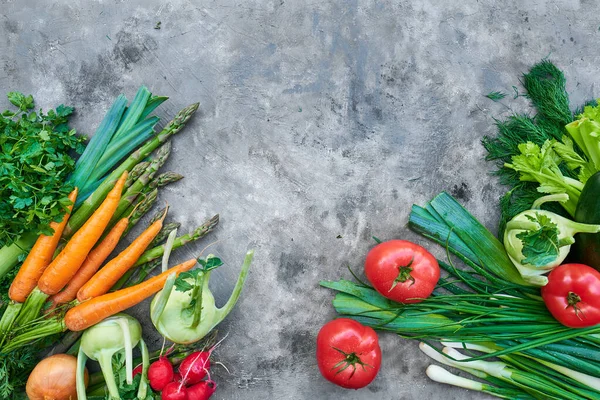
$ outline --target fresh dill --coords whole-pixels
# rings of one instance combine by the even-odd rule
[[[506,94],[502,92],[498,91],[493,91],[484,96],[495,102],[497,102],[505,98],[506,96]]]
[[[561,141],[566,134],[565,125],[574,120],[574,114],[571,112],[564,74],[553,64],[549,60],[545,59],[531,67],[528,73],[522,75],[521,84],[525,90],[524,94],[519,93],[519,89],[514,85],[515,97],[527,97],[536,111],[535,115],[530,115],[526,112],[515,113],[503,120],[496,120],[497,133],[494,137],[487,136],[483,138],[482,143],[487,152],[486,160],[496,162],[496,168],[494,174],[498,176],[501,183],[508,186],[509,190],[500,200],[501,215],[499,225],[499,237],[502,237],[506,222],[522,211],[529,209],[535,200],[545,194],[539,190],[540,186],[537,182],[524,182],[522,174],[506,166],[512,162],[513,158],[522,154],[518,145],[529,142],[541,147],[548,141]],[[571,169],[564,162],[558,162],[558,168],[565,177],[577,179],[577,173]],[[555,204],[546,206],[559,214],[565,215],[565,210]],[[582,152],[575,146],[575,151]]]

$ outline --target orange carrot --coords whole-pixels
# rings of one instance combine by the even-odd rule
[[[46,269],[42,275],[38,283],[38,288],[43,292],[49,295],[55,294],[64,288],[84,262],[88,254],[101,236],[109,222],[118,205],[127,176],[127,170],[121,176],[100,206],[79,230],[74,234],[65,247]]]
[[[124,250],[117,256],[111,260],[90,279],[81,288],[77,293],[77,300],[81,302],[107,293],[111,288],[135,263],[160,231],[162,227],[163,220],[166,215],[166,211],[162,218],[156,221],[152,224],[141,234]]]
[[[96,297],[78,305],[66,312],[64,321],[67,328],[72,331],[81,331],[101,321],[106,318],[136,305],[161,290],[164,286],[166,280],[171,273],[178,275],[182,272],[188,271],[196,265],[197,259],[191,259],[141,283],[130,287]]]
[[[78,189],[76,188],[67,196],[72,204],[68,207],[68,211],[64,214],[61,222],[53,222],[49,225],[55,232],[50,236],[40,235],[18,272],[11,285],[8,293],[11,300],[21,303],[23,303],[37,284],[41,276],[47,267],[51,262],[55,250],[61,237],[63,230],[66,225],[74,203],[77,197]]]
[[[129,218],[122,218],[115,225],[101,242],[90,252],[82,265],[73,277],[62,291],[50,297],[49,301],[52,303],[52,308],[71,301],[75,299],[79,290],[96,272],[102,264],[114,249],[118,243],[122,235],[129,223]]]

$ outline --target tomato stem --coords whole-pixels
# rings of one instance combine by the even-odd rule
[[[398,283],[403,283],[410,279],[411,283],[410,286],[415,285],[415,280],[411,273],[414,269],[410,266],[413,264],[414,258],[413,256],[407,265],[403,266],[402,265],[398,266],[399,273],[392,285],[389,291],[393,290]]]
[[[367,369],[364,367],[369,367],[373,368],[372,366],[363,362],[360,358],[355,352],[347,353],[340,349],[332,346],[333,349],[339,352],[346,358],[332,367],[332,370],[337,369],[335,368],[342,367],[335,373],[338,374],[346,369],[351,366],[353,370],[349,378],[352,378],[357,369],[356,364],[362,366],[363,370]]]
[[[580,320],[582,319],[580,315],[584,313],[581,310],[577,305],[582,301],[580,297],[576,293],[569,291],[567,297],[567,302],[568,304],[566,308],[573,307],[576,315]],[[585,318],[585,315],[582,316]]]

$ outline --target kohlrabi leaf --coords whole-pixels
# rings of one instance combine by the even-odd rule
[[[204,271],[208,271],[223,265],[223,264],[222,260],[217,257],[212,256],[210,256],[205,259],[207,260],[199,259],[198,258],[198,263],[202,266],[202,270]]]
[[[195,269],[193,270],[180,273],[175,282],[174,286],[176,291],[186,292],[193,289],[194,285],[193,282],[195,281],[196,277],[202,270],[200,269]]]
[[[544,215],[536,213],[534,217],[528,215],[527,218],[531,221],[537,223],[540,227],[536,230],[525,230],[515,236],[523,242],[522,254],[526,257],[520,262],[523,264],[529,264],[538,267],[544,266],[556,260],[559,254],[559,238],[558,240],[559,231],[557,225],[548,217]]]
[[[197,260],[201,267],[190,271],[182,272],[177,278],[175,282],[175,290],[185,292],[193,289],[197,276],[202,273],[209,271],[223,265],[223,263],[221,259],[217,257],[209,255],[206,259],[199,259]]]

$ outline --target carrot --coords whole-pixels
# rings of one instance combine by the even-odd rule
[[[66,225],[79,190],[75,188],[68,197],[72,204],[68,207],[68,211],[65,213],[61,222],[52,222],[50,225],[54,232],[51,236],[40,235],[22,265],[12,283],[8,293],[11,300],[21,303],[25,302],[29,295],[36,286],[41,276],[52,260],[53,255]]]
[[[62,291],[50,297],[49,301],[52,305],[51,308],[71,301],[75,299],[79,290],[96,272],[102,264],[114,249],[118,243],[129,222],[129,218],[122,218],[115,225],[101,242],[90,252],[82,265],[73,277]]]
[[[64,288],[84,262],[88,254],[101,236],[109,222],[118,205],[127,176],[127,170],[121,176],[100,206],[86,222],[72,237],[64,248],[43,273],[38,283],[38,288],[43,292],[49,295],[55,294]]]
[[[77,294],[78,301],[81,302],[107,293],[111,288],[120,278],[124,274],[132,267],[156,236],[160,232],[166,212],[166,210],[162,218],[154,222],[141,234],[124,250],[117,256],[111,260],[80,288]]]
[[[161,290],[164,286],[166,280],[171,273],[175,273],[178,275],[182,272],[188,271],[196,265],[197,259],[191,259],[168,270],[137,285],[99,296],[78,305],[68,311],[65,315],[64,321],[67,328],[72,331],[81,331],[101,321],[106,318],[136,305]]]

